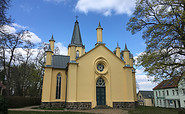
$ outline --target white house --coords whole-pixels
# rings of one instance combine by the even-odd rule
[[[154,92],[155,106],[155,107],[159,107],[174,108],[185,108],[185,80],[183,76],[182,77],[178,76],[176,76],[169,80],[165,80],[160,83],[154,88],[153,87]]]

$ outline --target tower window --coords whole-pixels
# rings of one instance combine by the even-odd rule
[[[76,54],[76,58],[79,58],[79,51],[77,49]]]
[[[60,72],[57,76],[56,90],[56,99],[60,99],[61,93],[61,77]]]

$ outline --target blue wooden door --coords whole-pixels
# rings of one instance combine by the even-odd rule
[[[96,83],[96,97],[97,105],[106,105],[106,89],[104,80],[101,78],[99,78]]]

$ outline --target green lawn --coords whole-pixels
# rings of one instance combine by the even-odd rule
[[[139,106],[137,108],[133,109],[124,109],[127,110],[129,111],[129,114],[178,114],[178,109],[165,108],[153,107]]]
[[[85,114],[87,113],[75,112],[41,112],[27,111],[8,111],[8,114],[62,114],[60,113],[65,114]]]

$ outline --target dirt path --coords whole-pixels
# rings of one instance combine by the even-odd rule
[[[38,106],[31,106],[29,107],[19,108],[13,109],[9,109],[7,110],[14,111],[33,111],[48,112],[68,112],[66,111],[75,112],[83,112],[88,113],[103,114],[128,114],[128,111],[119,109],[98,109],[84,110],[47,110],[35,109],[31,109],[33,108],[40,107]]]

